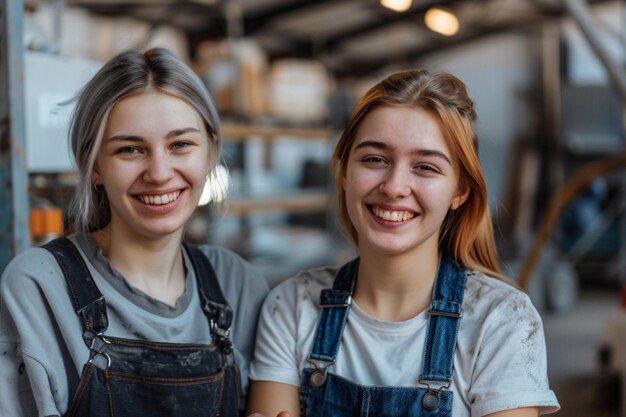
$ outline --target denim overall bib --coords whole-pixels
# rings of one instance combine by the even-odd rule
[[[326,371],[335,362],[342,334],[350,308],[359,262],[358,258],[343,266],[339,271],[332,288],[322,290],[320,298],[322,310],[309,360],[313,367],[304,369],[300,390],[301,413],[303,417],[355,417],[359,416],[418,417],[452,417],[453,393],[448,390],[452,379],[453,363],[457,332],[462,313],[461,307],[466,279],[465,270],[443,253],[434,286],[432,301],[428,310],[428,326],[425,341],[422,371],[417,383],[425,387],[362,386]]]
[[[154,417],[237,416],[240,390],[239,371],[234,361],[233,350],[229,335],[232,313],[223,295],[214,271],[205,255],[198,248],[186,247],[193,264],[204,311],[207,317],[213,341],[212,345],[167,343],[109,337],[105,334],[108,324],[106,303],[76,247],[67,238],[59,238],[42,246],[54,255],[65,276],[74,308],[80,317],[84,328],[83,339],[91,351],[90,358],[83,368],[81,377],[65,417]]]

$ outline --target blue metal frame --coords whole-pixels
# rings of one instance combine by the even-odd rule
[[[30,246],[28,186],[28,176],[26,164],[24,107],[24,87],[23,15],[24,5],[23,0],[0,0],[0,170],[0,272],[16,254]]]

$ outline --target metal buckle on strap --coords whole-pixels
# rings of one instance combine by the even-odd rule
[[[232,311],[228,305],[221,304],[210,301],[205,302],[204,310],[208,313],[209,321],[209,328],[215,344],[226,354],[231,354],[233,351],[232,343],[230,339],[230,326],[232,322]]]
[[[217,303],[212,301],[207,301],[204,306],[204,310],[208,313],[211,319],[215,321],[217,325],[223,329],[227,329],[231,327],[233,315],[232,311],[228,305],[224,304]]]
[[[428,309],[428,314],[430,315],[447,317],[454,318],[461,318],[463,314],[463,311],[460,303],[448,300],[434,299],[431,303]]]
[[[311,386],[318,388],[324,385],[326,381],[327,377],[326,373],[328,367],[335,363],[321,360],[313,360],[309,354],[307,361],[312,365],[314,369],[310,379]]]
[[[230,337],[230,329],[225,329],[219,326],[219,325],[216,320],[210,319],[209,320],[210,330],[212,334],[225,339],[229,339]]]
[[[110,355],[103,351],[103,346],[110,344],[110,342],[102,333],[98,333],[91,337],[91,342],[88,346],[91,352],[90,357],[87,363],[89,364],[93,363],[96,357],[100,355],[106,358],[107,364],[105,369],[110,368],[112,361]],[[86,330],[84,337],[90,337],[86,334],[88,333]]]
[[[348,295],[345,299],[345,301],[341,303],[331,303],[325,304],[321,303],[319,307],[326,308],[345,307],[347,307],[351,305],[352,300],[352,296]]]
[[[459,313],[436,310],[429,310],[428,309],[427,314],[437,316],[449,317],[454,318],[461,318],[463,315],[463,311],[457,312]]]
[[[421,374],[418,379],[419,383],[426,386],[428,390],[435,391],[437,391],[448,390],[451,384],[451,381],[447,381],[447,384],[443,381],[428,380],[422,379]]]
[[[419,380],[420,384],[426,385],[427,391],[422,398],[422,406],[428,411],[433,411],[437,409],[441,403],[441,391],[448,390],[451,384],[451,381],[448,381],[446,385],[442,385],[437,388],[430,387],[434,384],[441,384],[441,381],[437,381],[423,380],[420,375]]]

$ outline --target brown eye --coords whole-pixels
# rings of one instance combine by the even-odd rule
[[[439,171],[437,168],[431,165],[425,164],[419,164],[414,167],[415,170],[426,173],[438,173]]]

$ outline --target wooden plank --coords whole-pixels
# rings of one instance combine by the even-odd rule
[[[297,194],[273,197],[235,198],[228,199],[224,204],[224,214],[228,216],[246,216],[251,214],[273,212],[278,212],[294,214],[297,213],[309,213],[322,212],[328,209],[330,201],[330,195],[326,192],[305,192]]]
[[[327,141],[332,137],[331,130],[322,128],[305,128],[287,127],[273,126],[251,125],[244,125],[225,123],[222,126],[222,134],[224,138],[235,141],[239,141],[262,138],[269,140],[279,138],[283,138],[307,140],[322,140]]]

